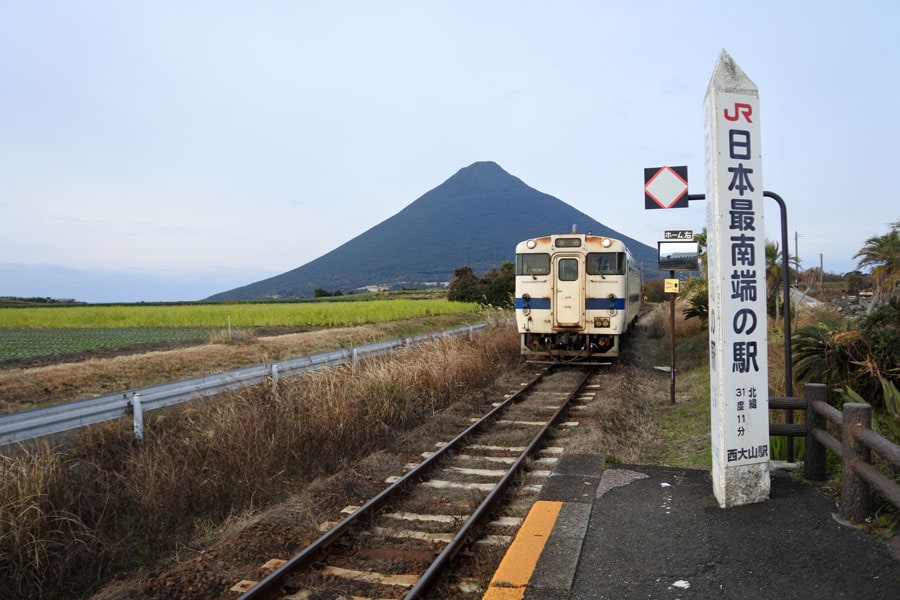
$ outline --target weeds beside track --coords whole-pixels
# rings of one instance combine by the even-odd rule
[[[412,458],[403,453],[446,423],[464,422],[471,414],[467,406],[484,403],[486,393],[477,386],[496,379],[501,389],[519,385],[518,358],[518,340],[513,327],[500,327],[471,343],[465,340],[438,340],[434,349],[411,350],[393,359],[296,379],[233,396],[228,403],[202,403],[176,415],[164,414],[148,422],[148,442],[143,449],[132,444],[130,429],[100,428],[61,456],[49,448],[32,453],[31,466],[5,464],[2,468],[4,508],[0,509],[0,564],[0,589],[21,590],[12,597],[66,598],[85,595],[102,580],[108,581],[96,599],[215,597],[234,583],[234,578],[198,569],[198,563],[216,564],[216,556],[248,557],[248,568],[258,568],[257,557],[284,553],[271,533],[289,522],[299,533],[295,540],[310,542],[318,536],[318,524],[346,505],[360,502]],[[577,416],[582,425],[568,433],[566,452],[604,454],[611,462],[644,463],[653,454],[653,463],[680,465],[663,452],[666,419],[690,401],[682,396],[676,408],[668,401],[668,376],[651,370],[657,349],[666,355],[665,320],[643,317],[619,365],[613,368],[602,399],[591,403]],[[696,418],[695,454],[708,454],[708,416]],[[50,556],[63,556],[58,572],[46,570]],[[31,539],[31,553],[7,545]],[[115,584],[113,574],[130,572],[132,577]],[[462,393],[464,401],[448,404]],[[17,481],[26,474],[32,483]],[[678,453],[692,452],[682,445]]]
[[[442,338],[391,357],[305,375],[171,412],[155,415],[147,421],[144,446],[134,445],[127,427],[97,427],[78,437],[73,447],[63,450],[44,446],[0,462],[0,587],[22,598],[67,598],[87,591],[102,576],[139,567],[167,555],[170,549],[196,538],[203,523],[220,523],[231,515],[277,502],[305,483],[380,449],[406,430],[442,410],[461,391],[482,384],[517,358],[518,342],[513,329],[506,325],[477,336],[475,342],[456,338]]]

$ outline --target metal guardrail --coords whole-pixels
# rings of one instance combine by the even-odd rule
[[[0,416],[0,446],[31,440],[131,415],[135,415],[135,431],[138,435],[138,417],[144,412],[261,383],[267,379],[284,377],[373,357],[406,346],[448,335],[473,334],[475,330],[486,328],[487,322],[436,332],[337,350],[238,369],[222,373],[193,378],[171,383],[124,391],[113,394]]]

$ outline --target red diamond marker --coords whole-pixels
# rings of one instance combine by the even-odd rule
[[[686,196],[688,191],[687,172],[686,167],[672,167],[664,166],[654,172],[650,169],[645,169],[645,208],[662,208],[687,207],[687,202]],[[653,173],[648,178],[648,173]],[[677,172],[682,171],[684,175]]]

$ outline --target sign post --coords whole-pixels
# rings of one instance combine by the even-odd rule
[[[694,271],[698,269],[699,251],[698,243],[693,241],[693,230],[665,230],[664,235],[664,240],[678,240],[676,241],[658,241],[658,261],[660,270],[669,269],[670,277],[664,281],[664,292],[669,294],[670,310],[670,399],[672,403],[676,403],[675,392],[676,360],[675,345],[675,308],[676,298],[680,291],[679,281],[676,277],[676,270],[685,270]]]
[[[708,241],[709,270],[712,473],[714,493],[722,508],[766,501],[770,493],[768,419],[767,317],[765,302],[765,241],[758,88],[723,49],[714,70],[704,101],[707,157]]]

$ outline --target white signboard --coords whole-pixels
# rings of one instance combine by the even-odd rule
[[[770,486],[769,472],[767,329],[765,263],[765,239],[758,89],[724,50],[715,68],[705,100],[706,121],[710,330],[710,348],[713,478],[714,492],[722,508],[768,500]]]

